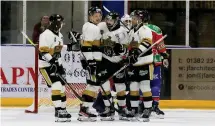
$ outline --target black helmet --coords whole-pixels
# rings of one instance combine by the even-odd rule
[[[136,16],[140,18],[143,22],[148,22],[150,20],[150,16],[147,10],[135,10],[130,14],[131,18],[132,16]]]
[[[110,19],[117,20],[119,19],[119,14],[116,12],[110,12],[106,15],[106,19]]]
[[[106,16],[105,18],[107,26],[108,26],[109,30],[113,30],[116,26],[120,25],[120,17],[118,13],[116,12],[109,12]],[[113,20],[115,22],[113,24],[109,24],[107,21],[109,20]]]
[[[58,14],[54,14],[50,16],[49,19],[51,24],[50,25],[49,29],[50,29],[56,32],[57,31],[62,27],[62,23],[64,19],[63,16],[62,16]]]
[[[102,10],[96,6],[97,7],[90,7],[88,11],[88,15],[91,16],[95,13],[100,13],[102,16]]]
[[[49,17],[50,22],[61,21],[65,20],[64,19],[61,15],[57,14],[54,14]]]

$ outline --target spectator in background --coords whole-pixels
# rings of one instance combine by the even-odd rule
[[[46,27],[47,29],[49,25],[49,16],[43,16],[40,21],[40,22],[37,23],[34,27],[32,38],[33,38],[33,42],[37,44],[38,44],[39,40],[39,36],[44,30],[45,32]]]

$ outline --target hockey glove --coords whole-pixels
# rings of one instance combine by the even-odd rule
[[[139,55],[143,52],[138,48],[134,48],[130,50],[129,53],[129,58],[128,56],[130,64],[133,64],[137,62],[138,60]]]
[[[59,62],[56,58],[52,58],[49,62],[51,64],[50,71],[53,73],[50,75],[56,76],[56,72],[57,73],[61,75],[65,74],[64,68],[63,67],[61,63],[59,63]]]
[[[117,55],[119,55],[124,52],[124,50],[123,45],[119,43],[115,43],[113,49],[114,53]]]
[[[166,68],[168,68],[169,64],[168,60],[169,56],[169,54],[165,52],[166,53],[161,53],[161,54],[163,58],[163,66]]]
[[[169,63],[168,59],[164,59],[163,61],[163,65],[166,69],[167,67],[168,69]]]

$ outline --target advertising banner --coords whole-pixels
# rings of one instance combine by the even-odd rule
[[[0,67],[1,71],[1,98],[33,98],[34,96],[35,79],[39,78],[38,83],[39,81],[39,88],[38,90],[40,95],[48,91],[48,89],[44,80],[43,80],[41,75],[40,74],[38,78],[35,73],[35,60],[39,61],[37,60],[39,59],[35,59],[35,48],[31,46],[1,46],[1,63]],[[65,46],[62,51],[62,56],[63,66],[65,69],[66,73],[66,77],[65,77],[68,83],[84,83],[86,82],[85,75],[85,71],[82,67],[79,59],[80,53],[81,52],[67,52]]]
[[[215,100],[215,54],[215,50],[213,49],[173,49],[171,55],[171,86],[171,99],[190,100]]]

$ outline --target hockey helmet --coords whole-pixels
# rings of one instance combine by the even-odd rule
[[[118,13],[114,12],[110,12],[106,15],[105,19],[107,26],[109,30],[114,28],[116,25],[120,24],[120,22],[119,18],[120,18]]]
[[[88,15],[91,16],[95,13],[100,13],[102,16],[102,10],[96,6],[97,7],[90,7],[88,11]]]
[[[147,10],[134,10],[130,15],[131,17],[135,17],[134,16],[139,18],[140,19],[144,22],[148,22],[150,20],[150,16]]]
[[[132,18],[127,14],[125,14],[121,19],[122,22],[130,29],[132,25],[131,22]]]
[[[55,31],[59,31],[59,29],[61,29],[63,25],[63,20],[64,20],[63,16],[62,16],[58,14],[54,14],[50,16],[49,19],[51,24],[50,25],[51,29]]]

